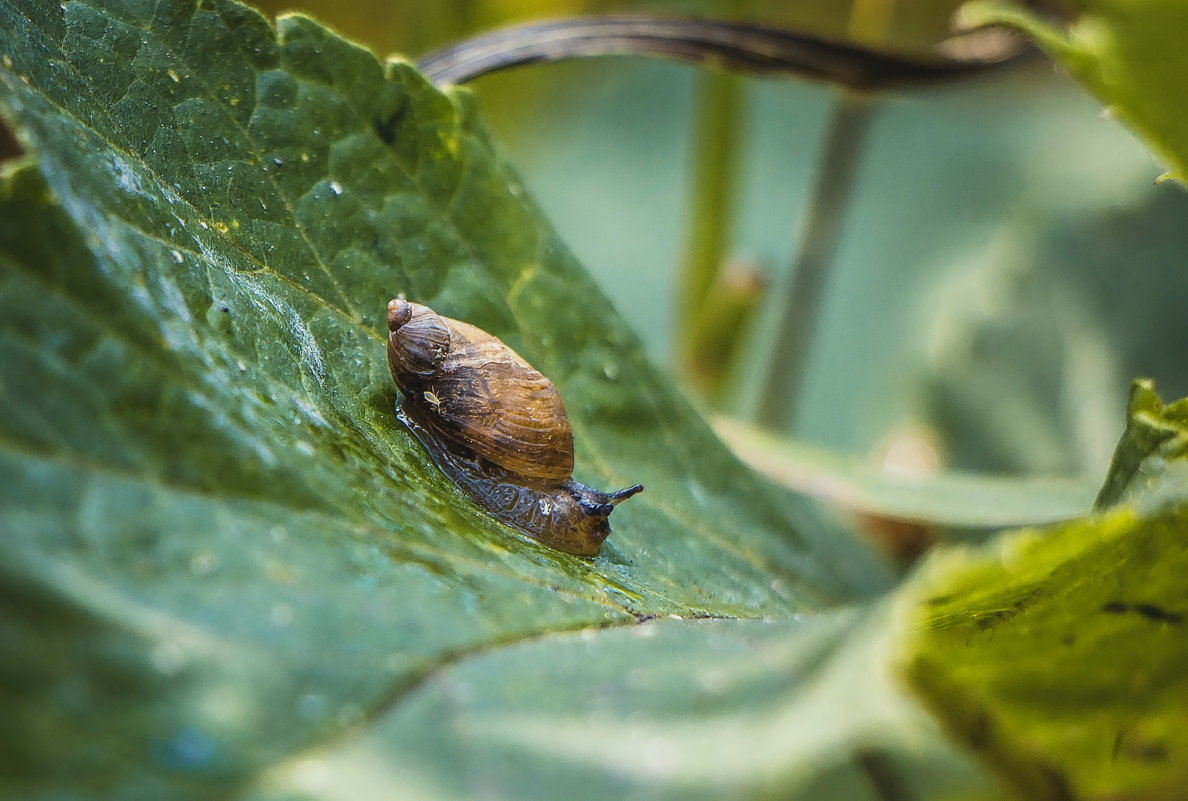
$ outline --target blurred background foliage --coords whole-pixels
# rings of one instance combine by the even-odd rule
[[[1128,383],[1137,375],[1153,376],[1167,398],[1188,394],[1188,380],[1178,361],[1188,332],[1188,283],[1179,262],[1188,240],[1188,202],[1179,186],[1153,184],[1162,169],[1129,133],[1102,115],[1099,105],[1049,61],[1039,57],[1018,68],[941,87],[898,91],[868,99],[850,162],[851,189],[837,213],[838,234],[796,397],[773,422],[797,441],[870,460],[892,472],[925,473],[941,469],[1068,477],[1098,484],[1121,431]],[[835,177],[820,171],[842,97],[831,87],[796,81],[718,75],[695,67],[624,57],[526,67],[480,79],[471,86],[495,136],[564,237],[640,335],[659,365],[667,365],[707,410],[754,421],[760,415],[779,319],[811,199]],[[494,26],[587,13],[657,13],[750,19],[893,50],[925,52],[950,33],[956,0],[802,0],[798,2],[564,2],[560,0],[305,0],[300,4],[267,0],[265,11],[301,10],[381,53],[415,56]],[[699,259],[718,262],[699,333],[682,310]],[[712,376],[698,375],[698,364],[712,364]]]

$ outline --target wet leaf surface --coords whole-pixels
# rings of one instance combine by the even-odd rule
[[[16,789],[69,788],[105,796],[205,794],[386,711],[408,684],[461,655],[555,632],[627,624],[647,615],[753,617],[825,608],[885,589],[891,577],[878,559],[818,509],[767,486],[739,465],[645,358],[489,145],[464,96],[443,97],[401,62],[386,65],[301,16],[283,18],[275,30],[254,12],[233,3],[0,3],[0,103],[37,163],[6,174],[0,216],[0,506],[5,532],[5,644]],[[391,414],[395,394],[384,357],[384,305],[398,291],[493,331],[555,379],[567,401],[578,439],[578,478],[603,487],[643,481],[648,491],[615,514],[616,532],[599,559],[579,560],[537,545],[486,517],[440,475]]]

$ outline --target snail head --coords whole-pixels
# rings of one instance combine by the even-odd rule
[[[601,544],[610,534],[608,518],[616,505],[642,491],[642,485],[636,485],[611,493],[604,493],[573,481],[566,483],[565,488],[575,501],[578,514],[572,521],[573,530],[571,536],[575,543],[580,543],[579,547],[573,548],[570,552],[586,555],[596,555]]]

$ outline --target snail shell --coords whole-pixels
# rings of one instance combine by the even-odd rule
[[[574,452],[573,435],[562,400],[552,383],[500,340],[472,325],[436,314],[428,307],[398,298],[388,302],[388,356],[390,369],[401,396],[397,414],[421,442],[437,465],[490,514],[548,545],[570,553],[594,556],[610,532],[608,517],[616,504],[642,490],[639,484],[613,493],[603,493],[573,481]]]

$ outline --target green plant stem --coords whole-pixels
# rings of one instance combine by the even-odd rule
[[[833,110],[817,177],[793,262],[792,278],[779,321],[774,350],[769,363],[756,417],[760,425],[775,429],[791,426],[797,411],[830,269],[843,226],[846,208],[854,183],[874,104],[870,96],[841,91]]]
[[[693,176],[689,194],[690,207],[686,237],[686,253],[678,279],[679,295],[677,342],[682,371],[703,392],[720,379],[717,370],[704,371],[699,359],[706,346],[705,338],[721,332],[707,330],[705,318],[713,302],[713,293],[720,283],[730,241],[737,188],[739,143],[742,137],[743,88],[738,77],[723,72],[706,72],[700,80],[692,159]],[[738,331],[729,331],[727,336],[737,336]]]
[[[742,125],[740,111],[742,104],[740,81],[736,76],[720,72],[707,72],[702,76],[699,87],[696,131],[693,149],[693,176],[687,253],[681,283],[681,327],[687,332],[720,275],[731,233],[732,210],[737,190],[737,157]]]

